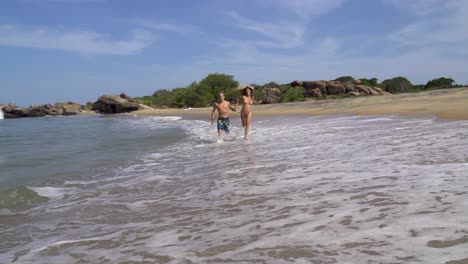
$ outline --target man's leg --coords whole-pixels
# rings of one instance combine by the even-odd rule
[[[224,131],[227,137],[227,135],[228,135],[230,131],[229,130],[229,124],[230,126],[229,121],[229,119],[227,118],[228,119],[224,119]]]
[[[222,137],[223,135],[223,129],[224,129],[222,120],[220,119],[218,119],[217,122],[217,128],[218,138]]]

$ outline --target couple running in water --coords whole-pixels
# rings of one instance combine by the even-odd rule
[[[219,101],[214,104],[213,109],[211,113],[211,123],[213,124],[215,116],[215,112],[218,111],[217,129],[218,133],[218,137],[223,137],[223,133],[229,134],[229,109],[235,112],[239,103],[242,105],[241,111],[240,113],[243,127],[245,128],[244,135],[244,140],[248,140],[248,136],[252,120],[252,105],[254,102],[253,90],[251,86],[247,86],[243,91],[241,98],[238,101],[234,107],[230,102],[225,100],[224,92],[219,92]]]

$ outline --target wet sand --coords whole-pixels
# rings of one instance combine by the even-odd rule
[[[333,115],[342,114],[365,115],[403,115],[407,116],[420,115],[435,115],[441,118],[450,119],[457,119],[468,120],[468,87],[449,89],[391,95],[358,97],[342,99],[314,100],[303,102],[260,105],[254,105],[254,114],[259,116],[266,115]],[[181,116],[189,118],[205,118],[209,119],[211,108],[193,108],[191,109],[148,109],[132,112],[132,114],[139,116]]]

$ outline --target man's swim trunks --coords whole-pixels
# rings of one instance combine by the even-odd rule
[[[217,125],[217,130],[220,131],[220,130],[224,130],[227,135],[229,132],[229,118],[218,118]]]

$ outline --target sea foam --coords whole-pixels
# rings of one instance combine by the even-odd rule
[[[242,137],[216,145],[216,127],[205,121],[171,120],[168,125],[184,128],[190,136],[177,143],[153,149],[144,155],[129,158],[130,162],[94,178],[90,184],[68,181],[65,186],[74,186],[77,190],[39,189],[43,196],[62,198],[51,200],[49,205],[31,211],[28,216],[41,220],[9,227],[6,234],[21,242],[4,245],[7,251],[0,253],[0,262],[58,262],[56,257],[73,256],[72,262],[107,262],[112,263],[130,261],[181,263],[248,263],[254,261],[268,263],[391,263],[398,262],[443,263],[466,258],[468,182],[467,174],[468,125],[466,121],[437,122],[434,118],[370,117],[343,116],[329,117],[290,117],[286,118],[254,119],[252,141],[245,145]],[[241,135],[243,130],[238,118],[231,118],[232,131]],[[127,121],[152,128],[152,118]]]

